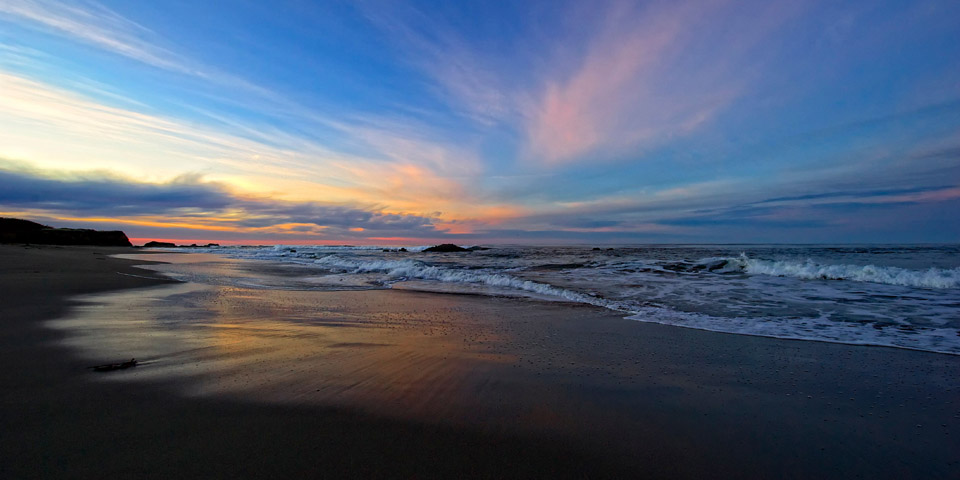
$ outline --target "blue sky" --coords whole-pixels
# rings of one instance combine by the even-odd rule
[[[124,229],[131,237],[239,242],[416,244],[443,241],[467,243],[796,242],[960,242],[960,46],[960,5],[956,2],[332,2],[72,2],[8,0],[0,4],[0,213],[61,225]]]

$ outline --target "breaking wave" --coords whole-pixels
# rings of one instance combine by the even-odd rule
[[[571,301],[599,306],[616,310],[625,310],[621,305],[598,297],[528,280],[523,280],[506,274],[479,272],[475,270],[463,270],[434,266],[413,260],[382,260],[362,261],[330,255],[313,261],[318,265],[345,273],[379,273],[397,281],[409,279],[429,280],[442,282],[476,284],[521,291],[560,298]]]
[[[402,248],[406,251],[413,252],[421,252],[430,246],[408,246],[404,247],[392,246],[362,245],[357,246],[353,245],[288,245],[278,244],[269,249],[276,253],[314,253],[330,251],[368,251],[372,252],[379,251],[395,251]]]
[[[960,268],[949,269],[933,268],[925,270],[913,270],[890,266],[835,264],[822,264],[809,260],[802,262],[778,260],[774,261],[750,258],[742,253],[739,257],[715,258],[701,260],[700,265],[715,265],[718,260],[725,261],[721,268],[714,270],[720,273],[743,272],[750,274],[800,278],[805,279],[845,280],[924,288],[955,288],[960,286]]]

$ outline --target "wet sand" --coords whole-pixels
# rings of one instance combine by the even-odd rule
[[[131,249],[2,247],[0,251],[0,350],[2,389],[0,477],[346,477],[779,478],[956,478],[960,472],[960,357],[902,350],[729,335],[630,321],[594,307],[503,298],[393,291],[317,292],[266,290],[163,282],[156,272],[131,267],[145,262],[107,258],[104,254],[135,252]],[[143,363],[134,369],[97,375],[84,367],[135,357]]]

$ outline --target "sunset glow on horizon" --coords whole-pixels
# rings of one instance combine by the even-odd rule
[[[431,2],[162,2],[7,0],[0,3],[0,216],[25,218],[57,226],[123,230],[137,243],[157,239],[180,243],[418,245],[437,243],[483,244],[786,242],[960,242],[960,3],[948,1],[908,2]]]

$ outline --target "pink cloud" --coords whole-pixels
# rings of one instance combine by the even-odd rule
[[[629,149],[649,147],[665,140],[700,128],[743,92],[747,79],[737,66],[751,60],[746,52],[786,17],[790,9],[766,10],[755,20],[747,21],[742,5],[719,2],[679,2],[659,4],[638,10],[632,4],[619,3],[608,11],[582,57],[574,60],[575,67],[546,81],[532,106],[526,110],[526,128],[529,154],[548,163],[570,162],[589,154],[591,159],[619,154]]]

